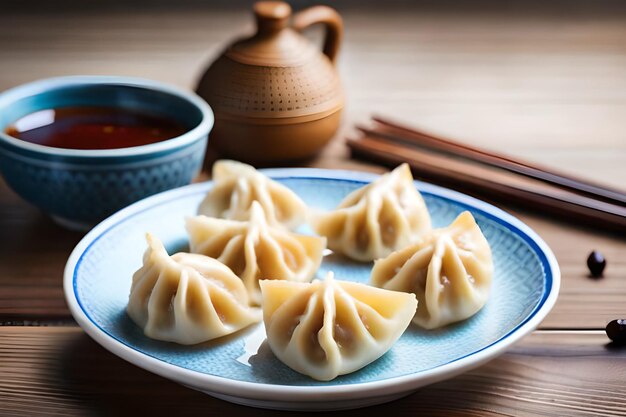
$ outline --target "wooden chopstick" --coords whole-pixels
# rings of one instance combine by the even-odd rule
[[[511,180],[511,175],[498,172],[492,169],[430,153],[414,148],[409,148],[377,136],[366,136],[356,140],[350,138],[347,142],[354,156],[393,167],[407,161],[417,176],[429,180],[476,195],[489,197],[495,200],[511,203],[558,216],[567,220],[575,220],[582,224],[600,227],[616,232],[626,232],[626,208],[562,190],[526,179]]]
[[[602,185],[567,174],[558,172],[552,169],[501,154],[433,135],[389,120],[380,116],[374,116],[373,119],[378,125],[374,128],[360,126],[356,127],[368,136],[380,136],[398,142],[421,146],[465,158],[532,178],[618,205],[626,206],[626,192]]]

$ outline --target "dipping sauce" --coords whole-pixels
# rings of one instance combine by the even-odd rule
[[[23,117],[5,129],[8,135],[29,142],[57,148],[82,149],[113,149],[139,146],[158,142],[179,136],[189,130],[173,119],[112,107],[93,107],[81,106],[42,110]]]

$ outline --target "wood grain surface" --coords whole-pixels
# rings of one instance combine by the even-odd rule
[[[606,336],[600,332],[559,332],[536,332],[501,357],[478,369],[453,379],[430,386],[400,400],[366,409],[369,414],[449,416],[517,416],[521,415],[562,416],[617,416],[626,414],[626,399],[623,395],[626,361],[626,350],[609,347]],[[252,416],[295,415],[234,405],[186,388],[138,368],[107,352],[76,327],[0,327],[0,397],[0,416],[20,415],[27,409],[30,416],[56,414],[65,415],[162,415],[170,413],[177,415],[191,414]],[[351,410],[323,415],[362,416],[364,410]]]
[[[527,2],[491,2],[487,9],[472,5],[444,7],[407,4],[393,8],[370,2],[368,8],[343,7],[347,36],[338,61],[348,101],[341,131],[320,156],[303,165],[382,172],[383,168],[350,159],[343,138],[357,136],[351,126],[377,112],[424,129],[626,189],[626,2],[559,2],[554,6],[527,7]],[[57,415],[179,414],[274,415],[266,411],[231,405],[149,374],[104,351],[73,324],[62,295],[62,273],[67,258],[82,234],[64,230],[13,193],[0,178],[0,326],[0,376],[0,415]],[[427,388],[394,403],[366,410],[373,413],[391,412],[399,415],[472,416],[515,416],[626,415],[626,351],[607,346],[606,336],[600,331],[611,318],[626,317],[626,237],[581,227],[564,218],[547,217],[511,206],[501,206],[535,229],[555,252],[562,271],[562,289],[556,306],[539,330],[497,360],[463,376]],[[151,78],[192,89],[202,69],[234,36],[252,30],[252,17],[244,8],[217,9],[198,1],[193,8],[160,6],[137,8],[87,6],[65,9],[51,6],[0,13],[0,91],[35,79],[68,74],[116,74]],[[585,259],[593,248],[602,251],[609,262],[604,279],[589,279]],[[311,38],[319,40],[319,32],[313,29]],[[342,415],[362,415],[357,409]]]

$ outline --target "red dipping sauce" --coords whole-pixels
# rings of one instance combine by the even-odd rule
[[[117,149],[145,145],[162,141],[182,135],[188,130],[175,120],[168,118],[112,107],[86,107],[81,106],[42,110],[23,117],[6,128],[6,134],[28,142],[57,148],[78,149]]]

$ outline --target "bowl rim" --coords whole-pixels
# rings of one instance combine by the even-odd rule
[[[214,113],[208,104],[196,94],[163,82],[137,77],[92,75],[72,75],[42,79],[17,86],[0,93],[0,110],[14,102],[20,99],[34,96],[55,88],[85,85],[105,85],[138,87],[162,92],[182,99],[194,105],[202,113],[202,118],[199,124],[179,136],[150,144],[124,148],[106,149],[82,149],[60,148],[31,143],[11,136],[5,133],[4,129],[0,129],[0,144],[4,142],[18,148],[36,153],[65,157],[126,157],[143,155],[175,149],[192,143],[200,139],[204,134],[208,135],[214,124]]]

